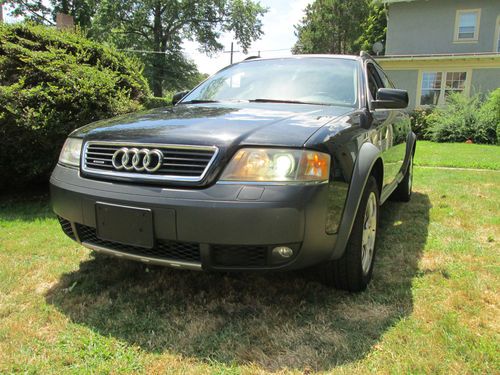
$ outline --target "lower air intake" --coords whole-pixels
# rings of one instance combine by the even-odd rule
[[[59,216],[57,216],[59,222],[64,233],[69,237],[74,240],[76,239],[72,227],[71,223],[67,220]]]
[[[77,224],[77,231],[81,242],[85,242],[94,245],[128,254],[139,255],[158,259],[171,260],[194,262],[200,262],[200,253],[199,244],[173,241],[157,240],[155,245],[152,249],[147,249],[104,240],[98,238],[96,232],[95,228]]]
[[[236,267],[263,267],[267,265],[267,246],[248,246],[226,245],[213,245],[211,249],[212,259],[215,266]]]

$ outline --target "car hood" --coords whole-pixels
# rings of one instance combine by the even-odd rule
[[[217,103],[211,104],[181,105],[126,115],[93,123],[76,130],[72,135],[90,140],[143,143],[156,143],[202,145],[213,145],[224,148],[239,145],[258,145],[300,147],[321,127],[338,117],[352,111],[352,108],[331,106],[265,103]]]

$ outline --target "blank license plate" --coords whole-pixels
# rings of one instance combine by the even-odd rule
[[[146,248],[152,248],[154,245],[153,222],[153,215],[151,209],[136,208],[116,205],[97,202],[96,207],[97,235],[100,239],[116,242],[127,245],[136,246]]]

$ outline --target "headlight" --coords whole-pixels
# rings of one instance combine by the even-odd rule
[[[79,166],[80,162],[80,158],[82,145],[82,139],[72,138],[68,138],[65,143],[61,151],[59,158],[59,163],[70,166]]]
[[[251,181],[274,182],[321,182],[328,181],[330,168],[330,156],[324,153],[306,150],[264,149],[245,148],[238,151],[234,156],[226,168],[220,180],[231,181]]]

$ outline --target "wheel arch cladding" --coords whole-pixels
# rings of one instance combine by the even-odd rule
[[[337,240],[332,253],[332,259],[339,259],[343,254],[351,233],[353,225],[363,192],[369,176],[375,173],[379,174],[375,177],[378,181],[379,186],[383,178],[383,163],[380,156],[380,150],[371,143],[365,142],[361,147],[353,169],[352,176],[348,192],[344,211],[339,228]]]
[[[410,132],[408,135],[407,139],[407,143],[405,156],[404,165],[404,171],[406,171],[408,167],[409,163],[410,156],[414,158],[416,148],[417,138],[414,132]]]
[[[374,176],[377,182],[377,186],[380,194],[382,191],[383,184],[384,172],[383,162],[381,157],[378,157],[375,162],[370,172],[370,175]]]
[[[417,137],[415,133],[411,132],[410,137],[409,135],[411,142],[412,140],[412,156],[414,156],[416,151],[417,141]]]

